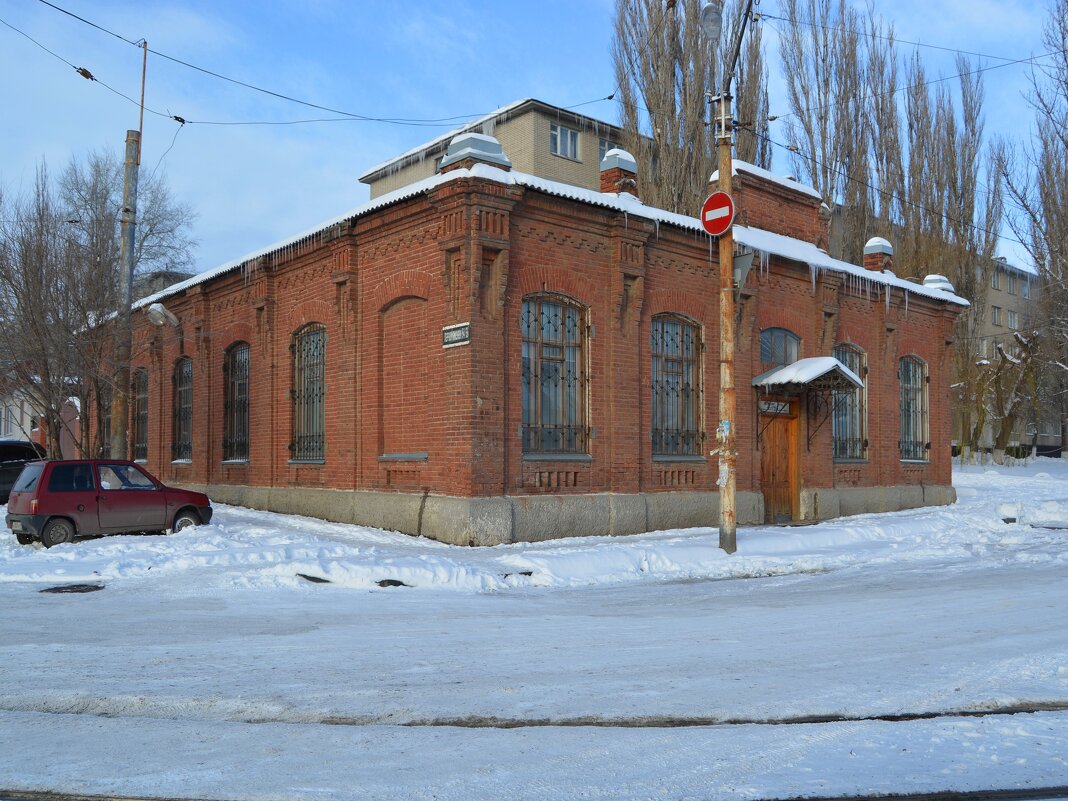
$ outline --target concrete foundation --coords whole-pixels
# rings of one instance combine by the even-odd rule
[[[868,513],[883,513],[927,506],[948,505],[956,502],[956,493],[953,486],[909,485],[879,487],[813,488],[801,490],[801,519],[807,521],[825,520],[837,517]]]
[[[480,546],[548,540],[566,537],[619,535],[678,528],[719,527],[719,494],[699,492],[517,496],[470,498],[414,493],[394,493],[282,487],[254,487],[235,485],[191,486],[208,494],[213,501],[275,512],[304,515],[337,522],[363,525],[427,537],[452,544]],[[801,520],[823,520],[840,516],[953,503],[957,498],[952,487],[903,486],[874,488],[808,489],[801,492]],[[761,525],[765,514],[761,493],[739,492],[737,498],[738,525]]]

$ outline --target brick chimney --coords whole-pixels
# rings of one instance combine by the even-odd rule
[[[605,193],[628,193],[639,198],[637,179],[637,165],[633,156],[627,151],[618,148],[614,148],[606,152],[604,159],[600,162],[600,192]]]
[[[507,171],[511,169],[511,162],[504,152],[498,140],[491,136],[473,132],[466,132],[458,135],[452,139],[439,167],[441,173],[463,168],[469,168],[476,163],[484,163]]]
[[[863,268],[879,272],[886,270],[893,272],[893,248],[889,241],[880,237],[873,237],[864,245]]]

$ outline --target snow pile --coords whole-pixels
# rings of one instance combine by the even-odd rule
[[[718,548],[718,532],[711,528],[664,531],[625,537],[579,538],[482,548],[459,547],[381,530],[218,505],[212,525],[169,536],[124,536],[87,540],[50,549],[19,546],[10,532],[0,533],[0,582],[116,581],[196,574],[198,586],[242,588],[301,587],[319,583],[354,589],[395,591],[398,587],[476,593],[509,591],[516,588],[601,586],[645,581],[727,579],[828,571],[869,564],[998,558],[1008,563],[1068,560],[1059,528],[1068,524],[1068,465],[1056,460],[1039,460],[1034,466],[1009,469],[964,468],[956,471],[959,504],[878,515],[864,515],[800,527],[757,527],[740,529],[738,553],[730,557]]]

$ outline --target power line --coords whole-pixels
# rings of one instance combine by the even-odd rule
[[[419,127],[448,127],[460,122],[484,117],[491,113],[465,114],[436,118],[376,117],[313,103],[230,77],[151,48],[144,48],[154,55],[218,79],[283,100],[341,116],[326,118],[315,118],[292,120],[254,120],[250,121],[200,120],[152,111],[157,115],[173,119],[181,124],[223,126],[279,126],[348,121],[359,121]],[[80,22],[139,49],[143,46],[143,40],[135,41],[94,22],[46,0],[38,0],[43,4]],[[606,98],[600,97],[561,108],[570,110],[612,98],[614,93]]]
[[[889,96],[899,93],[973,75],[980,74],[994,70],[1025,63],[1032,63],[1056,55],[1061,51],[1054,51],[1040,55],[1006,61],[1005,63],[983,67],[979,67],[973,70],[941,77],[932,80],[904,86],[890,91],[867,95],[860,98],[862,102]],[[835,108],[837,104],[827,104],[810,110],[810,113],[822,113]],[[801,116],[801,112],[787,112],[779,115],[775,115],[775,119],[782,119],[786,117],[796,117]],[[773,16],[772,19],[782,19]]]
[[[47,53],[71,68],[82,77],[105,88],[109,91],[137,106],[141,105],[139,101],[125,94],[103,81],[86,68],[77,66],[62,56],[53,51],[25,32],[0,18],[0,23],[19,34]],[[169,114],[145,106],[145,110],[155,115],[166,118],[175,118]]]
[[[880,39],[897,43],[937,50],[1005,61],[1015,61],[1018,59],[971,51],[963,50],[959,48],[928,44],[920,42],[901,39],[896,37],[877,34],[873,32],[862,31],[858,30],[858,34],[870,39]],[[828,25],[801,19],[792,19],[765,13],[761,13],[759,17],[795,24],[800,24],[829,31],[848,31],[842,25]]]
[[[829,170],[834,174],[853,184],[867,188],[881,196],[887,201],[895,201],[901,204],[936,216],[948,222],[955,224],[961,224],[973,231],[1026,247],[1026,243],[1013,237],[1004,235],[951,216],[941,211],[929,208],[913,201],[899,197],[888,191],[876,187],[867,181],[855,178],[829,165],[823,163],[813,157],[811,160],[818,166]],[[748,128],[754,135],[781,149],[791,152],[796,153],[796,148],[774,140],[752,128]]]

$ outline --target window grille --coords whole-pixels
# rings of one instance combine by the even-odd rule
[[[800,338],[791,331],[781,328],[768,328],[761,331],[761,362],[768,367],[775,366],[784,366],[797,361],[799,357],[800,345]]]
[[[866,387],[833,392],[832,435],[833,459],[863,459],[867,457],[866,408]],[[832,350],[834,357],[867,383],[866,378],[866,354],[857,347],[850,345],[839,345]]]
[[[700,428],[701,404],[701,376],[700,372],[702,347],[698,326],[682,318],[670,314],[653,317],[651,340],[652,368],[652,451],[654,455],[696,455],[701,453],[702,435]]]
[[[192,458],[192,410],[193,380],[192,361],[187,357],[179,360],[175,367],[174,376],[174,417],[172,447],[172,460],[187,460]]]
[[[588,448],[588,428],[586,416],[586,383],[585,346],[586,336],[585,309],[560,297],[534,296],[524,300],[522,315],[522,448],[524,453],[586,453]]]
[[[292,397],[293,401],[292,440],[290,447],[292,461],[303,462],[320,462],[325,460],[325,362],[326,332],[325,327],[319,324],[311,324],[298,331],[293,338],[293,380]]]
[[[900,435],[899,446],[902,460],[928,461],[929,456],[929,444],[927,440],[927,372],[925,363],[914,356],[903,357],[899,362],[900,403]]]
[[[247,461],[249,457],[249,345],[245,343],[237,343],[227,350],[224,359],[224,410],[223,461]]]
[[[148,456],[148,377],[146,369],[140,368],[135,371],[133,383],[134,409],[134,432],[133,455],[135,460],[147,460]]]

